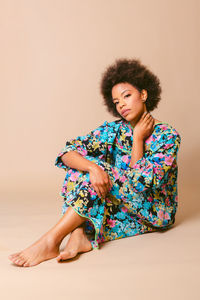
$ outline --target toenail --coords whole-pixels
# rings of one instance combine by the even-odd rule
[[[24,267],[28,266],[28,263],[26,263],[22,266],[26,266]]]
[[[77,252],[78,251],[73,250],[69,250],[69,252],[70,256],[74,256]]]

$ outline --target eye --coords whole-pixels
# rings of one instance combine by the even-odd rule
[[[123,97],[128,97],[132,94],[128,94]],[[113,104],[116,105],[120,102],[117,101]]]
[[[129,94],[125,95],[125,97],[127,97],[131,95],[132,94]]]

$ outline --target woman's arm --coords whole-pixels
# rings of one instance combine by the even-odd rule
[[[99,197],[105,197],[109,190],[112,186],[112,184],[111,180],[108,175],[105,171],[101,169],[101,167],[83,157],[78,152],[74,151],[70,151],[70,152],[64,154],[61,158],[62,162],[69,167],[72,168],[83,171],[88,171],[90,175],[90,181],[93,187],[97,193]]]
[[[129,166],[130,167],[132,168],[139,159],[143,157],[144,149],[143,150],[144,146],[144,142],[142,138],[136,136],[134,139],[134,146],[132,148],[131,156],[131,160]]]
[[[84,168],[84,170],[88,169],[89,164],[92,165],[91,163],[85,162],[82,158],[86,156],[98,157],[100,159],[104,160],[106,157],[107,150],[108,128],[108,123],[106,120],[102,125],[97,128],[93,130],[89,133],[85,135],[81,136],[77,136],[76,138],[68,140],[65,146],[60,152],[56,158],[55,162],[55,166],[56,166],[65,170],[68,170],[71,166],[73,169],[73,167],[70,162],[72,156],[76,155],[76,157],[79,161],[72,164],[77,167],[75,168],[80,170],[81,165],[79,169],[79,162],[83,164],[84,161],[83,170]],[[70,157],[66,163],[65,165],[61,159],[61,157],[70,152],[71,152]],[[77,154],[80,154],[81,156],[77,156]],[[64,160],[67,157],[65,156]],[[75,152],[75,154],[72,153]]]
[[[74,151],[72,151],[65,153],[62,157],[61,155],[61,159],[64,164],[65,165],[71,168],[72,168],[83,171],[90,171],[92,167],[96,166],[96,164],[91,161],[88,160],[80,154],[78,152]]]
[[[144,156],[137,161],[133,167],[128,167],[126,171],[126,176],[130,180],[126,181],[126,185],[123,186],[120,191],[123,195],[127,193],[127,187],[130,185],[134,192],[143,192],[150,188],[158,189],[162,184],[165,177],[166,178],[173,167],[175,174],[170,176],[177,176],[176,173],[177,164],[176,160],[181,141],[181,138],[177,131],[173,130],[172,128],[168,127],[163,130],[156,138],[156,139]]]
[[[145,111],[138,122],[134,128],[133,135],[133,143],[131,155],[131,160],[129,166],[131,168],[135,165],[137,161],[143,157],[144,153],[144,142],[147,137],[151,134],[154,128],[154,120],[150,114],[146,111]]]

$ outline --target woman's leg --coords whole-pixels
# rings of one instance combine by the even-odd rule
[[[86,223],[82,224],[72,231],[69,239],[66,245],[64,250],[60,252],[60,255],[56,258],[58,262],[64,260],[69,259],[75,257],[78,253],[87,252],[91,250],[92,250],[92,246],[90,241],[89,241],[87,236],[85,232],[85,224]]]
[[[61,218],[57,224],[53,227],[38,240],[33,244],[31,246],[20,252],[10,255],[9,258],[12,262],[20,266],[33,266],[38,264],[44,261],[58,256],[59,252],[59,247],[64,237],[76,228],[85,222],[86,218],[82,217],[75,212],[70,206],[66,212]],[[92,249],[91,243],[89,241],[87,247]]]

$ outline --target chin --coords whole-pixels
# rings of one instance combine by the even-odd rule
[[[133,116],[131,113],[126,116],[124,118],[130,121],[135,119],[137,117]]]
[[[129,115],[125,116],[123,116],[121,117],[125,120],[130,121],[131,119]]]

